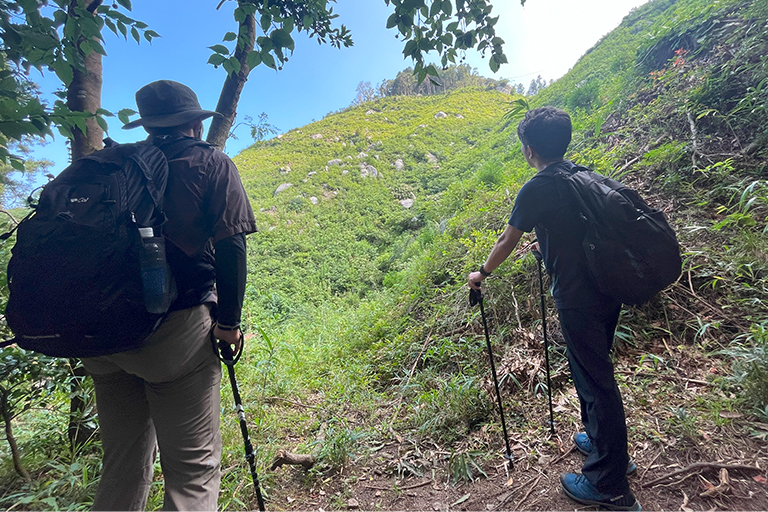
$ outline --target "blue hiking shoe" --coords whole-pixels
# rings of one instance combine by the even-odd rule
[[[582,432],[578,432],[574,434],[573,438],[575,445],[579,452],[587,456],[595,449],[590,439],[586,433]],[[629,459],[626,472],[627,476],[633,473],[638,469],[636,463],[631,459]]]
[[[620,495],[614,495],[601,492],[594,486],[582,474],[566,473],[560,476],[560,481],[564,492],[568,497],[577,502],[582,504],[599,506],[609,510],[620,511],[641,511],[642,508],[630,490]]]

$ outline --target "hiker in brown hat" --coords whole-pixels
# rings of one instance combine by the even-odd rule
[[[162,325],[139,349],[82,360],[94,379],[104,457],[102,475],[93,506],[94,510],[144,510],[153,476],[157,448],[165,481],[164,510],[216,510],[220,481],[221,438],[219,433],[221,368],[209,335],[232,344],[236,352],[241,346],[240,322],[246,279],[245,235],[256,231],[254,216],[235,165],[227,156],[201,140],[204,119],[220,114],[202,109],[193,90],[174,81],[156,81],[135,93],[141,119],[126,124],[124,128],[144,127],[149,134],[147,141],[161,148],[185,139],[190,141],[180,153],[169,156],[169,176],[163,207],[168,219],[163,228],[167,257],[179,294]]]

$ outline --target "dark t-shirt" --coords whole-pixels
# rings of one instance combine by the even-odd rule
[[[213,245],[219,241],[238,233],[248,234],[257,230],[253,212],[236,167],[229,157],[211,146],[199,145],[190,148],[169,160],[169,176],[164,202],[164,210],[168,219],[163,230],[167,241],[167,257],[175,278],[178,290],[178,298],[172,307],[174,311],[217,300],[215,289],[216,277]]]
[[[552,280],[552,294],[559,309],[582,308],[603,304],[610,301],[607,297],[600,293],[588,269],[582,245],[585,231],[577,210],[574,197],[567,197],[566,190],[557,187],[555,173],[561,170],[570,170],[575,165],[566,160],[551,165],[538,173],[521,188],[518,194],[508,224],[526,233],[535,230],[545,266]]]

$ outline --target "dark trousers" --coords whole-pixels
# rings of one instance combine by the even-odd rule
[[[614,375],[610,354],[621,306],[617,303],[586,308],[559,310],[560,323],[567,345],[567,352],[573,381],[580,401],[582,422],[595,450],[587,457],[581,473],[602,492],[621,493],[629,490],[626,472],[628,462],[627,445],[627,434],[623,404]]]

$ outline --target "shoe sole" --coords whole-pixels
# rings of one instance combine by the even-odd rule
[[[632,459],[630,459],[627,466],[626,474],[629,475],[635,473],[638,467],[637,466]],[[591,453],[585,450],[579,445],[574,442],[574,445],[581,454],[588,457]]]
[[[561,488],[566,495],[571,499],[581,504],[597,506],[610,510],[617,511],[635,511],[640,512],[642,511],[642,507],[637,501],[631,506],[626,507],[614,505],[609,503],[581,498],[575,496],[563,485],[561,480]]]

